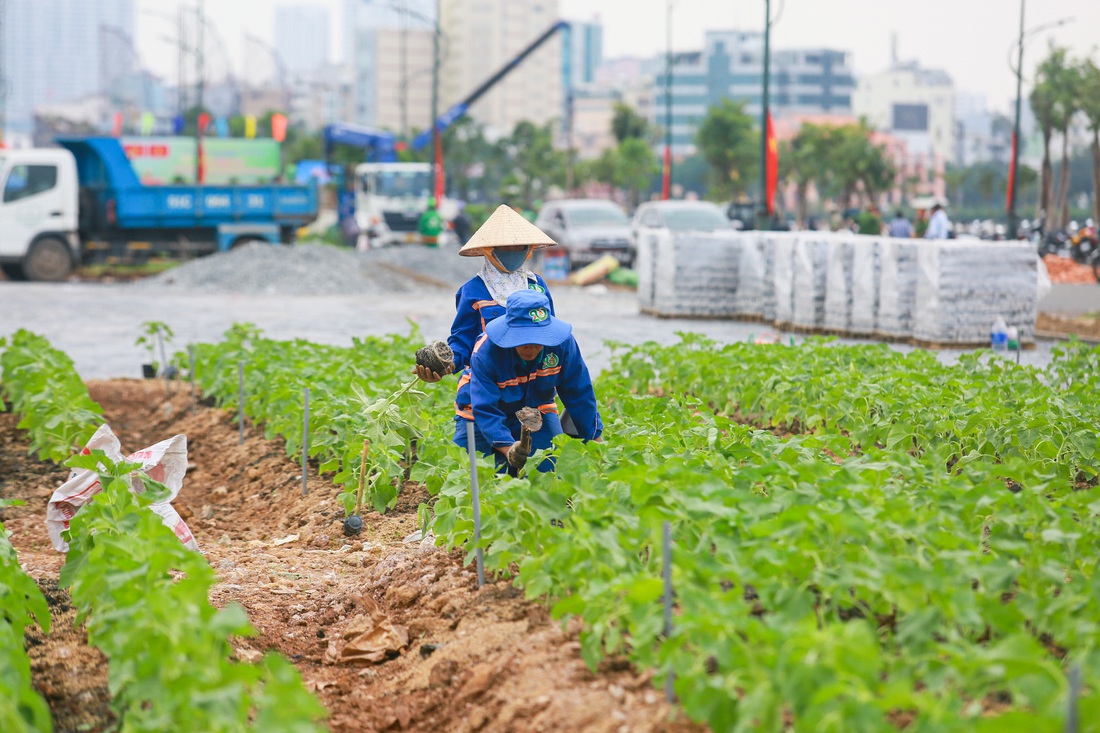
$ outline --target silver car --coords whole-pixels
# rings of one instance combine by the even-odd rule
[[[568,252],[571,270],[588,264],[605,255],[611,254],[625,266],[632,266],[636,254],[631,242],[629,221],[623,210],[612,201],[597,199],[565,199],[546,203],[540,210],[536,224]]]
[[[666,232],[680,232],[695,231],[708,232],[732,229],[731,223],[722,208],[710,202],[698,201],[669,200],[644,203],[638,207],[631,223],[631,241],[636,252],[642,236]]]

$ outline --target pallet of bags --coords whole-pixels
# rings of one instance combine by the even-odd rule
[[[736,318],[748,320],[774,319],[775,303],[775,295],[773,278],[774,254],[770,239],[760,232],[746,232],[735,234],[740,243],[738,248],[739,260],[737,272],[737,285],[734,295],[733,308]]]
[[[826,278],[830,246],[838,240],[831,233],[813,232],[802,232],[795,237],[792,265],[792,291],[791,326],[801,330],[818,330],[823,327],[826,290]]]
[[[916,305],[917,265],[917,251],[927,240],[885,238],[880,240],[879,297],[879,313],[874,336],[890,340],[907,340],[912,336],[913,318]]]
[[[655,315],[667,317],[730,318],[734,316],[734,299],[741,242],[730,233],[673,233],[669,238],[658,240],[652,309]]]
[[[652,314],[654,309],[656,286],[657,251],[660,245],[660,241],[669,237],[665,232],[660,234],[649,234],[639,237],[636,246],[636,255],[635,268],[638,275],[638,284],[636,292],[640,309],[642,313]]]
[[[772,253],[773,263],[771,274],[772,289],[775,297],[774,316],[769,319],[765,312],[765,320],[773,320],[777,328],[784,328],[790,326],[793,316],[794,259],[796,236],[789,233],[779,233],[771,232],[766,240]]]
[[[844,335],[850,332],[853,314],[853,254],[854,240],[863,238],[857,235],[852,237],[838,238],[832,237],[827,241],[828,247],[825,267],[823,317],[821,327],[827,333]]]
[[[870,336],[876,331],[879,317],[879,293],[881,266],[880,261],[881,238],[869,236],[854,236],[850,242],[851,260],[851,309],[848,330],[852,335],[863,336]]]
[[[1037,258],[1033,244],[1021,241],[992,242],[973,238],[924,242],[917,254],[917,308],[913,321],[913,338],[915,342],[935,346],[941,345],[980,346],[989,344],[991,327],[999,315],[1006,324],[1017,327],[1021,341],[1033,341],[1037,302]]]

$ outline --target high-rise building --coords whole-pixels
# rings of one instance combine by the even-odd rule
[[[558,0],[441,0],[441,23],[444,50],[440,111],[461,100],[511,60],[559,19]],[[562,40],[558,35],[548,40],[475,104],[470,111],[471,116],[497,133],[509,134],[517,123],[526,120],[540,125],[563,116]]]
[[[575,87],[595,82],[597,72],[603,63],[603,27],[597,20],[592,22],[570,21],[570,51],[571,57],[570,61],[572,85]]]
[[[74,100],[83,96],[106,91],[118,64],[118,46],[132,46],[135,18],[135,0],[6,0],[7,14],[3,27],[4,37],[0,39],[0,53],[4,54],[3,70],[5,77],[7,132],[29,135],[32,131],[34,110],[40,105]],[[128,61],[132,65],[137,55],[130,52]]]
[[[429,30],[434,26],[435,20],[436,0],[343,0],[342,59],[344,63],[353,63],[358,57],[356,50],[358,31],[370,29],[410,27]]]
[[[674,53],[671,77],[671,125],[673,154],[691,154],[694,149],[695,132],[710,107],[725,98],[743,102],[747,113],[756,118],[760,116],[763,84],[763,36],[760,32],[712,31],[706,33],[704,50]],[[774,116],[816,114],[846,114],[852,109],[852,92],[856,85],[848,53],[831,49],[805,49],[771,50],[769,75],[769,106]],[[652,121],[663,128],[666,123],[666,71],[662,63],[654,78],[655,95]]]
[[[895,62],[889,70],[861,79],[853,99],[853,112],[859,116],[865,117],[874,128],[904,140],[910,154],[927,156],[951,164],[956,158],[955,92],[951,78],[942,70],[920,68],[916,62]]]
[[[312,72],[326,64],[329,59],[329,35],[330,27],[328,10],[324,7],[309,5],[285,5],[276,7],[274,11],[274,47],[277,49],[286,71],[293,75],[300,76]]]

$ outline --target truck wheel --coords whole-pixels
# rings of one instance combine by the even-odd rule
[[[0,270],[8,280],[15,281],[22,281],[26,279],[26,277],[20,264],[16,263],[2,263],[0,266]]]
[[[50,237],[41,239],[34,243],[24,259],[23,270],[29,280],[36,281],[58,282],[64,280],[71,274],[73,267],[73,260],[68,245],[60,239]]]

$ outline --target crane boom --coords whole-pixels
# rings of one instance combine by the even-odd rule
[[[529,56],[560,30],[568,29],[569,25],[568,21],[559,20],[551,26],[466,97],[445,111],[435,122],[436,128],[442,132],[461,116],[486,93],[506,76]],[[432,128],[418,134],[411,143],[411,147],[415,149],[421,149],[431,141],[432,135]]]

